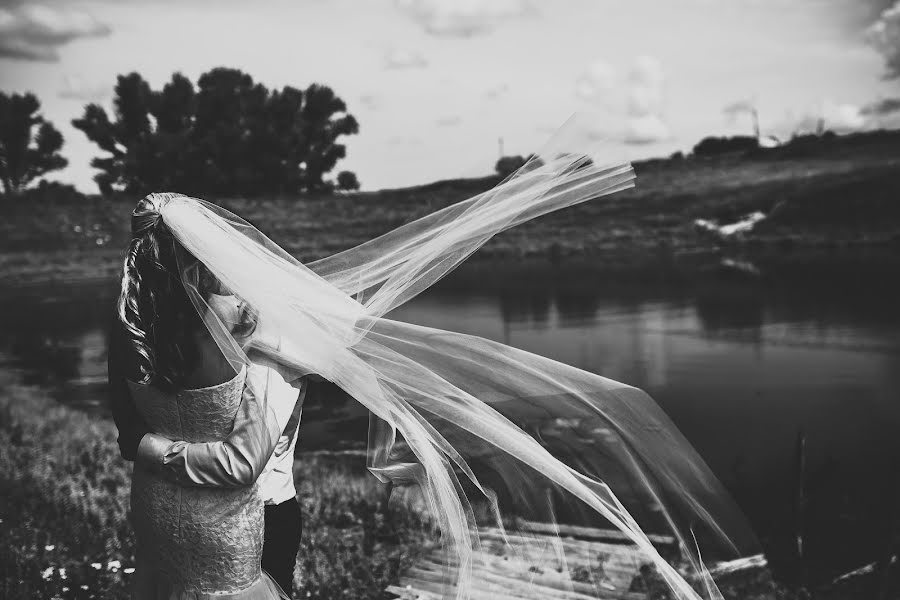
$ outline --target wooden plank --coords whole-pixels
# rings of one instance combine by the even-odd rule
[[[562,525],[551,523],[545,523],[521,520],[517,523],[523,529],[539,533],[558,534],[562,536],[570,536],[584,539],[611,540],[626,542],[631,545],[633,540],[621,531],[570,525]],[[662,545],[676,545],[676,540],[672,536],[653,534],[645,534],[651,543]]]
[[[644,595],[616,590],[608,590],[587,584],[572,582],[578,586],[578,590],[561,588],[544,585],[545,581],[536,578],[528,579],[501,574],[488,569],[473,569],[472,591],[475,598],[483,594],[489,594],[485,597],[493,598],[500,594],[523,600],[539,599],[556,600],[596,600],[600,598],[611,600],[644,600]],[[409,586],[409,590],[426,588],[434,590],[443,589],[444,579],[440,573],[425,570],[414,567],[409,571],[409,578],[401,581]],[[455,593],[455,588],[447,587],[448,592]]]
[[[637,546],[578,540],[570,538],[557,538],[550,536],[525,536],[513,534],[502,535],[498,530],[479,530],[479,537],[483,548],[495,549],[499,546],[507,545],[514,549],[533,550],[536,546],[551,547],[559,547],[566,551],[581,554],[606,554],[624,556],[632,556],[636,559],[647,563],[650,559]]]
[[[632,570],[627,576],[616,581],[608,577],[599,578],[594,582],[574,581],[567,571],[531,571],[526,562],[518,565],[511,565],[498,556],[491,560],[477,561],[472,568],[472,574],[476,581],[483,579],[496,582],[498,576],[502,576],[504,581],[510,578],[528,583],[529,589],[538,588],[541,594],[552,592],[557,595],[573,592],[580,596],[596,598],[598,593],[613,598],[626,597],[628,589],[636,571]],[[443,566],[432,562],[418,564],[409,571],[410,582],[420,578],[430,580],[443,577]]]
[[[564,552],[563,557],[568,567],[572,569],[582,567],[590,573],[595,573],[601,569],[608,578],[617,585],[629,585],[641,566],[652,561],[642,551],[633,546],[611,544],[564,539],[550,538],[538,539],[531,537],[516,536],[508,538],[511,543],[505,546],[500,538],[485,540],[482,546],[483,551],[495,555],[511,557],[524,561],[531,561],[533,566],[543,568],[562,568],[557,546]]]
[[[581,566],[593,574],[601,570],[605,579],[616,583],[618,588],[623,580],[625,586],[629,585],[634,576],[643,564],[647,564],[648,560],[633,560],[633,557],[606,553],[601,561],[598,555],[591,557],[581,557],[570,554],[566,559],[567,566],[575,568]],[[544,557],[533,553],[487,554],[482,552],[475,555],[474,559],[476,563],[490,564],[499,569],[517,570],[521,572],[529,572],[535,569],[558,572],[563,571],[562,565],[555,555]],[[435,569],[443,568],[444,562],[442,553],[425,556],[419,563]],[[456,566],[454,561],[451,565]]]
[[[710,569],[710,574],[714,577],[718,577],[741,572],[752,569],[761,569],[769,566],[763,553],[730,561],[720,562]]]
[[[476,563],[495,565],[498,569],[504,567],[510,569],[521,568],[526,571],[539,569],[545,571],[561,572],[564,566],[558,562],[549,564],[513,555],[481,555],[475,558]],[[647,561],[635,562],[628,559],[620,560],[620,557],[610,556],[601,561],[591,562],[584,561],[566,560],[567,565],[576,566],[582,566],[592,570],[602,570],[607,574],[625,574],[629,575],[638,572],[641,566],[647,564]],[[435,569],[444,567],[446,563],[439,557],[428,556],[422,559],[416,564],[426,564]],[[457,564],[453,562],[449,564],[453,569]]]
[[[632,581],[640,575],[641,566],[651,562],[639,548],[619,532],[572,526],[561,526],[523,521],[518,524],[524,532],[508,533],[496,528],[482,528],[477,531],[481,544],[472,554],[471,600],[595,600],[599,598],[611,600],[644,600],[644,594],[629,591]],[[441,600],[455,595],[457,588],[447,585],[447,567],[454,569],[459,562],[437,548],[423,556],[401,577],[400,585],[388,587],[387,591],[397,595],[403,600]],[[650,536],[653,544],[674,544],[674,539],[666,536]],[[588,581],[573,580],[573,574],[580,574]]]

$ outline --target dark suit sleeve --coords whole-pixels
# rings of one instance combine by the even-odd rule
[[[139,444],[143,436],[150,431],[143,419],[138,412],[132,397],[126,380],[124,364],[127,348],[121,326],[114,318],[109,329],[108,360],[108,400],[118,432],[117,440],[122,458],[131,461],[135,460]]]

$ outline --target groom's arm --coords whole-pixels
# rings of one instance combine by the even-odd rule
[[[264,365],[252,364],[248,368],[247,381],[232,431],[225,440],[206,443],[191,443],[183,441],[173,441],[152,433],[143,436],[138,447],[136,462],[184,485],[212,487],[238,487],[250,485],[256,481],[275,449],[284,429],[288,426],[297,401],[303,401],[296,394],[291,398],[271,397],[270,391],[279,374]]]

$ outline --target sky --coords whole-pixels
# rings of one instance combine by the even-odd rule
[[[841,131],[900,125],[900,0],[655,0],[83,0],[0,1],[0,92],[34,92],[41,101],[43,115],[63,132],[69,167],[48,177],[96,193],[90,159],[101,152],[70,124],[93,101],[110,109],[115,76],[137,70],[157,90],[177,71],[196,81],[201,73],[218,66],[240,68],[271,89],[320,83],[332,87],[360,123],[360,134],[344,139],[349,154],[336,168],[356,171],[364,190],[423,184],[433,180],[490,174],[500,153],[525,155],[539,148],[572,113],[584,113],[591,140],[603,140],[603,153],[615,160],[665,156],[677,150],[687,151],[706,135],[752,134],[751,110],[758,112],[762,134],[783,138],[818,125]]]

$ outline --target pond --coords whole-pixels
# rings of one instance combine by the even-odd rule
[[[705,271],[658,268],[638,272],[601,270],[588,264],[474,262],[464,266],[428,292],[392,313],[391,318],[483,336],[538,353],[647,390],[663,407],[714,470],[750,518],[774,566],[791,570],[797,530],[803,534],[808,565],[820,578],[844,572],[879,558],[890,520],[897,519],[896,485],[898,478],[900,411],[900,307],[896,264],[860,258],[849,261],[823,260],[751,265],[730,261]],[[0,292],[0,370],[5,379],[37,388],[64,403],[105,415],[106,328],[116,291],[114,282],[90,284],[48,285]],[[340,399],[326,402],[312,400],[304,414],[300,445],[304,450],[361,448],[365,440],[365,414],[352,402]]]

